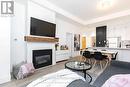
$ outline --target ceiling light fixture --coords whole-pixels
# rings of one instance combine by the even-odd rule
[[[103,10],[106,9],[110,8],[113,4],[113,1],[115,0],[100,0],[99,3],[98,8]]]

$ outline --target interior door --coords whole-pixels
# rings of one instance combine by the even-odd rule
[[[100,26],[102,27],[96,27],[96,47],[105,47],[106,43],[106,28],[108,27],[104,26]]]
[[[72,44],[73,38],[72,33],[66,33],[66,43],[69,49],[69,57],[72,57],[72,52],[73,42]]]
[[[82,37],[82,49],[85,49],[86,47],[86,37]]]

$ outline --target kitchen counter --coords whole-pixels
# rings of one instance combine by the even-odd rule
[[[103,47],[88,47],[88,49],[102,49],[103,50],[105,49],[108,50],[106,49],[111,50],[130,50],[130,48],[115,48]]]

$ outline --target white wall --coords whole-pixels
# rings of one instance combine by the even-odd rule
[[[66,33],[72,33],[73,35],[76,34],[80,34],[82,35],[84,33],[83,26],[74,22],[71,20],[58,14],[57,14],[53,11],[43,6],[31,1],[25,1],[15,0],[18,2],[16,3],[15,4],[16,8],[15,9],[15,15],[12,19],[12,23],[11,38],[11,57],[11,64],[14,65],[19,63],[23,61],[27,61],[29,62],[33,61],[29,58],[33,57],[31,56],[32,52],[28,52],[34,49],[32,48],[38,49],[44,45],[47,46],[45,43],[33,43],[31,46],[31,43],[26,43],[24,40],[24,36],[26,35],[30,35],[30,17],[38,18],[39,19],[54,23],[56,23],[56,35],[59,39],[60,37],[60,44],[66,44]],[[74,47],[72,56],[76,56],[79,55],[79,51],[74,51]],[[53,42],[51,48],[53,49],[53,53],[54,53],[55,47]],[[43,48],[45,48],[44,46]],[[54,54],[53,56],[55,56]]]
[[[73,22],[68,19],[66,19],[60,16],[56,16],[56,25],[57,35],[56,35],[59,39],[59,45],[66,45],[67,44],[66,41],[66,33],[72,33],[72,34],[74,38],[74,34],[81,34],[82,36],[83,30],[82,32],[83,26],[80,25]],[[73,46],[72,51],[72,56],[76,56],[79,55],[79,51],[74,51],[74,39],[72,42]]]
[[[95,37],[96,37],[96,31],[95,27],[84,27],[83,30],[83,36],[87,37],[86,38],[86,47],[91,47],[92,45],[92,39],[90,38]]]
[[[114,20],[109,22],[107,25],[108,26],[107,33],[107,37],[121,37],[122,40],[130,40],[130,33],[129,35],[130,29],[130,19],[129,21],[130,17],[125,17],[127,18],[123,17],[125,18],[118,19],[114,21]]]
[[[46,8],[45,7],[33,2],[29,1],[28,2],[28,9],[27,7],[28,11],[27,9],[28,12],[27,19],[28,17],[27,21],[28,19],[27,33],[27,35],[30,35],[30,17],[32,17],[46,21],[53,23],[55,23],[55,12],[52,11]]]
[[[107,27],[107,37],[121,37],[121,40],[130,40],[130,33],[129,35],[130,31],[130,16],[125,16],[127,17],[123,17],[111,20],[98,23],[89,25],[84,28],[85,32],[86,32],[86,36],[88,37],[92,37],[90,36],[95,35],[96,37],[96,27],[101,26],[102,26],[106,25]],[[130,58],[129,60],[130,57],[129,52],[130,50],[115,50],[119,52],[118,55],[119,53],[118,58],[118,60],[123,61],[125,61],[130,62]]]
[[[125,16],[127,17],[123,17],[111,20],[102,22],[89,25],[85,28],[86,31],[88,36],[91,36],[92,33],[96,35],[96,27],[101,26],[107,26],[107,37],[123,37],[120,39],[125,40],[130,40],[130,33],[129,35],[130,29],[130,22],[129,18],[130,20],[130,16]]]
[[[36,3],[31,1],[25,1],[16,0],[15,5],[15,15],[16,16],[12,17],[12,22],[11,39],[11,65],[14,65],[19,63],[23,61],[27,61],[31,62],[30,57],[32,57],[29,51],[33,49],[31,48],[36,48],[36,44],[38,44],[37,47],[37,49],[42,46],[44,45],[46,46],[45,44],[39,43],[35,43],[31,45],[29,44],[31,43],[26,43],[24,40],[24,36],[26,35],[30,35],[30,17],[38,18],[39,19],[54,23],[56,23],[57,29],[56,27],[57,34],[56,32],[56,36],[60,38],[60,44],[65,44],[66,42],[66,33],[69,32],[67,33],[77,34],[81,34],[82,32],[82,27],[84,27],[76,23],[74,23],[71,19],[71,21],[62,16],[58,16],[56,17],[57,14],[55,12]],[[79,51],[74,52],[73,50],[73,56],[75,56],[79,54]],[[55,50],[54,47],[54,42],[53,45],[53,51]],[[35,47],[31,46],[34,45]]]
[[[76,34],[81,34],[83,33],[82,28],[84,27],[80,25],[60,15],[60,16],[54,12],[46,8],[45,7],[30,1],[28,3],[28,24],[29,26],[27,28],[27,35],[31,35],[29,34],[30,30],[30,17],[34,17],[39,19],[44,20],[49,22],[56,23],[56,37],[60,38],[59,39],[60,46],[61,45],[65,45],[66,43],[66,33],[72,33],[73,35]],[[35,48],[39,49],[40,46],[44,48],[43,44],[44,45],[46,46],[46,44],[37,43],[33,43],[33,45],[36,47],[33,47],[31,43],[27,43],[27,60],[30,57],[30,58],[33,57],[29,55],[31,55],[30,51],[34,48],[37,49]],[[73,50],[72,52],[72,56],[76,56],[79,55],[79,51],[74,51],[74,47],[72,50]],[[54,46],[52,43],[53,47],[53,53],[54,51]],[[30,59],[27,61],[31,61]],[[38,44],[38,46],[35,45]]]
[[[11,80],[9,79],[11,78],[10,75],[10,26],[11,28],[10,23],[10,17],[0,17],[0,30],[1,28],[0,35],[0,42],[1,40],[0,47],[0,84]]]
[[[25,0],[23,1],[18,0],[21,4],[17,6],[16,4],[16,12],[17,12],[14,18],[13,25],[14,32],[13,30],[11,36],[12,37],[11,39],[14,44],[11,48],[13,48],[11,52],[13,52],[10,54],[14,56],[11,56],[12,65],[15,64],[16,64],[22,61],[26,61],[27,57],[27,45],[24,41],[23,39],[24,35],[30,35],[30,17],[33,17],[44,20],[49,22],[56,23],[57,29],[56,29],[57,31],[56,36],[60,38],[60,42],[59,42],[62,46],[62,44],[66,44],[66,33],[79,34],[87,36],[87,37],[96,36],[96,26],[98,26],[107,25],[108,27],[107,35],[110,37],[110,36],[114,37],[115,36],[122,36],[122,39],[125,40],[129,39],[130,37],[129,33],[130,31],[130,22],[128,17],[125,17],[108,21],[105,21],[100,23],[89,25],[85,27],[78,24],[62,16],[60,16],[53,11],[40,5],[30,1],[29,2],[28,0],[28,5]],[[75,52],[73,49],[73,56],[75,56],[79,54],[79,52]],[[89,47],[91,42],[88,37],[88,40],[89,44],[87,44]],[[26,9],[26,4],[29,6]],[[115,32],[117,33],[112,33],[110,32]],[[14,48],[16,48],[15,52],[14,49]],[[16,44],[17,41],[17,46]],[[19,50],[20,48],[20,52]]]
[[[88,40],[87,41],[87,47],[92,47],[90,46],[91,42],[91,39],[89,39],[93,36],[96,36],[96,27],[101,26],[107,26],[107,37],[121,37],[121,40],[130,40],[130,33],[129,35],[130,29],[130,19],[129,21],[130,17],[130,16],[125,16],[127,17],[123,17],[115,19],[110,20],[97,23],[89,25],[88,24],[85,28],[84,26],[84,33]]]
[[[30,1],[26,2],[28,1],[22,0],[24,1],[19,0],[15,0],[15,6],[14,15],[11,19],[11,69],[12,67],[12,66],[18,64],[23,61],[27,61],[27,44],[24,40],[24,36],[26,35],[30,35],[30,17],[33,17],[41,19],[47,21],[54,23],[55,23],[55,14],[54,12],[47,9]]]
[[[23,61],[25,61],[26,57],[26,44],[24,40],[24,37],[26,33],[26,5],[18,2],[15,2],[15,6],[14,15],[15,16],[11,17],[11,68],[14,64],[15,65]]]

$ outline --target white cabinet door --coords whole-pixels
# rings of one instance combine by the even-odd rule
[[[69,51],[70,50],[59,50],[61,51],[56,51],[56,62],[64,60],[69,59],[70,56]]]
[[[119,56],[118,60],[128,62],[130,62],[130,50],[120,50],[118,54],[119,54]]]
[[[117,44],[109,44],[109,48],[117,48]]]
[[[108,38],[107,38],[109,45],[110,48],[117,48],[119,44],[118,37],[110,37]]]

